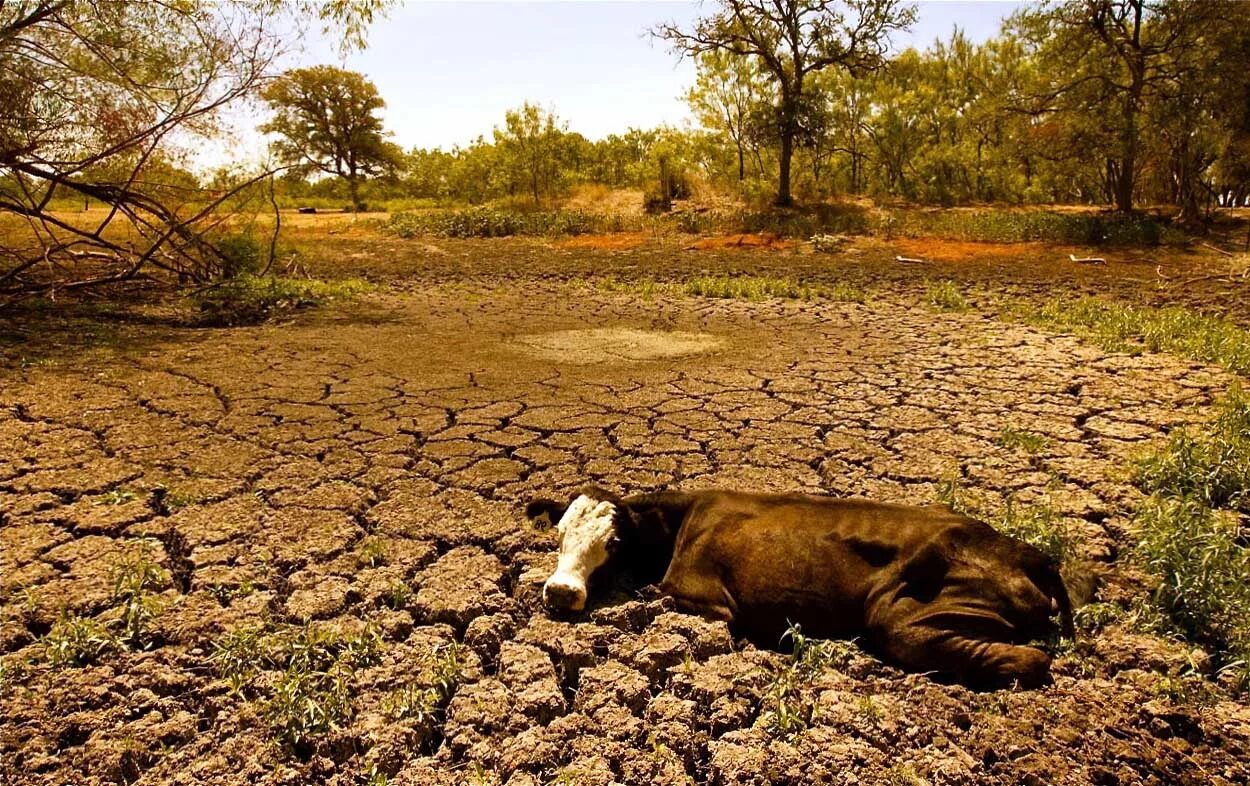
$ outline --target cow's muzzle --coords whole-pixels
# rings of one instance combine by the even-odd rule
[[[549,609],[560,611],[582,611],[585,605],[587,594],[586,585],[570,577],[557,574],[549,579],[545,584],[543,590],[543,602]]]

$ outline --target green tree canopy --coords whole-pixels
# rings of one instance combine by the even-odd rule
[[[270,121],[261,126],[262,131],[279,135],[272,148],[283,163],[309,170],[316,170],[342,178],[347,182],[354,209],[360,210],[359,186],[364,179],[394,172],[401,162],[403,151],[387,140],[381,119],[377,114],[385,105],[375,86],[360,73],[325,65],[290,70],[264,89],[262,97],[274,114]]]

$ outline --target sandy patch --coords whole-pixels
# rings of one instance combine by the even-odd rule
[[[578,364],[588,364],[618,361],[637,361],[699,354],[719,348],[725,341],[721,338],[703,333],[649,331],[625,328],[601,328],[597,329],[570,330],[519,337],[516,342],[523,351],[544,358]]]

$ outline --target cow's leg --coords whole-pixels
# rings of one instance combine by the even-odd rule
[[[976,687],[1005,687],[1015,684],[1025,687],[1034,687],[1046,682],[1051,660],[1041,649],[961,635],[956,632],[920,624],[903,624],[874,633],[883,655],[907,667],[920,671],[935,671],[947,674]]]
[[[869,638],[886,657],[914,670],[942,672],[977,687],[1001,687],[1017,684],[1026,687],[1036,686],[1046,681],[1051,659],[1040,649],[1010,643],[1010,629],[1005,623],[981,611],[955,606],[943,609],[905,597],[897,600],[884,609],[878,607],[869,619]]]
[[[660,590],[674,599],[681,610],[701,616],[707,619],[723,621],[733,624],[736,616],[736,604],[720,580],[713,575],[705,575],[696,571],[679,571],[681,579],[673,578],[674,570],[670,572],[660,584]]]

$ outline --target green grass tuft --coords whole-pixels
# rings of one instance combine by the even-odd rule
[[[928,284],[924,298],[925,302],[930,306],[942,311],[953,312],[963,312],[968,310],[970,306],[959,287],[952,280],[943,280],[938,282],[932,282]]]
[[[94,618],[63,614],[41,640],[45,659],[52,667],[83,666],[93,663],[106,653],[120,649],[120,642],[106,624]]]
[[[1221,317],[1206,315],[1181,306],[1158,308],[1129,304],[1096,297],[1075,299],[1054,299],[1037,308],[1026,310],[1025,317],[1028,321],[1048,327],[1067,330],[1110,351],[1139,352],[1144,349],[1171,352],[1188,358],[1220,365],[1238,374],[1250,374],[1250,332]]]
[[[1250,552],[1241,544],[1238,524],[1232,513],[1214,511],[1194,498],[1171,498],[1157,495],[1150,498],[1138,512],[1135,521],[1139,531],[1136,550],[1144,565],[1160,580],[1153,597],[1182,633],[1212,648],[1219,662],[1234,675],[1241,688],[1250,687],[1250,563]]]
[[[150,628],[152,620],[164,610],[161,599],[152,592],[168,585],[171,576],[154,558],[151,543],[139,542],[128,549],[112,570],[113,590],[113,600],[122,604],[122,631],[120,638],[133,648],[140,649],[150,644]]]
[[[302,626],[285,626],[274,628],[268,625],[248,626],[229,631],[214,642],[210,661],[219,676],[226,680],[233,693],[261,695],[264,716],[275,738],[289,749],[300,748],[316,736],[338,727],[350,719],[352,710],[351,683],[355,670],[379,663],[383,638],[371,625],[357,633],[345,636],[315,624]],[[279,671],[278,677],[267,681],[260,678],[264,672]]]
[[[195,293],[192,297],[200,312],[202,323],[215,326],[226,326],[256,324],[284,312],[321,305],[333,300],[349,298],[374,289],[373,285],[358,279],[326,281],[245,274],[224,281]]]
[[[1182,429],[1173,432],[1162,446],[1138,458],[1134,466],[1134,481],[1147,493],[1158,493],[1174,497],[1191,497],[1212,508],[1239,508],[1250,513],[1250,395],[1235,387],[1216,405],[1217,415],[1212,423],[1200,430]]]
[[[994,441],[997,445],[1010,449],[1018,449],[1032,455],[1046,450],[1050,445],[1050,440],[1043,435],[1030,431],[1004,427]]]
[[[863,290],[842,281],[832,286],[806,283],[787,278],[748,276],[702,276],[687,281],[683,287],[686,294],[701,297],[724,299],[738,299],[756,302],[774,298],[785,299],[815,300],[819,299],[843,302],[864,302],[866,296]]]

